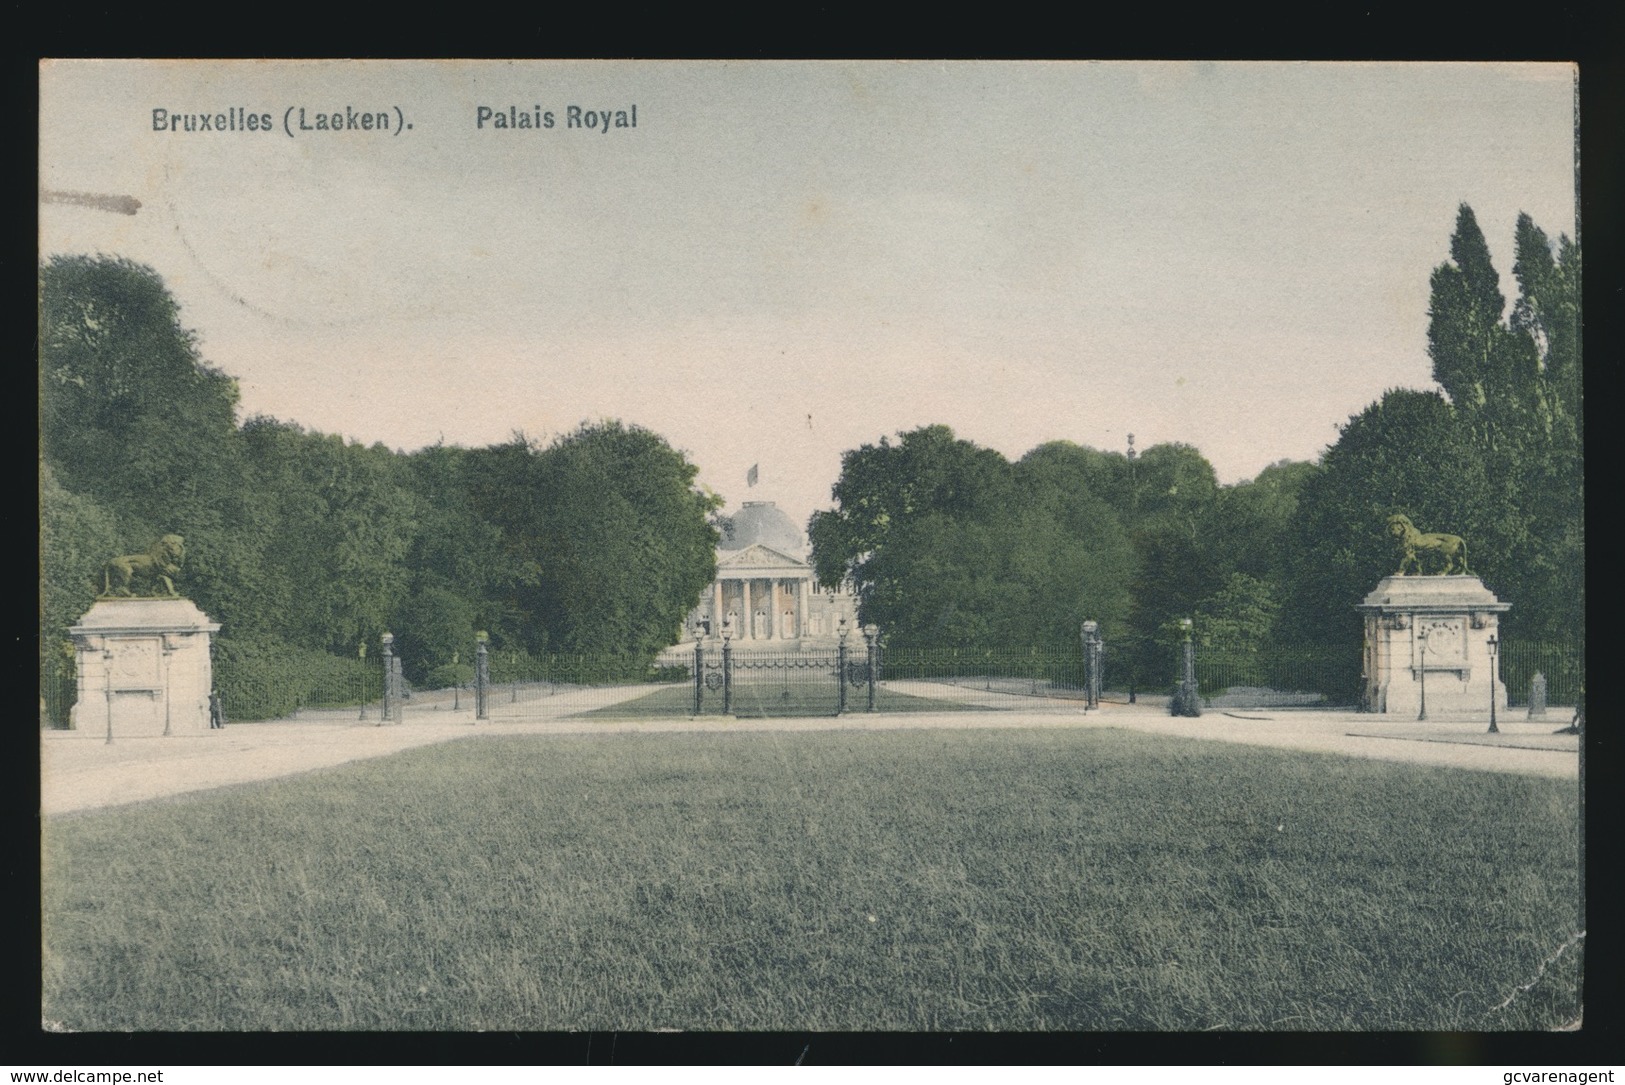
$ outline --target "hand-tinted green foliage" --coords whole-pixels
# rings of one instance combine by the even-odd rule
[[[1162,683],[1168,673],[1169,649],[1184,638],[1177,621],[1194,615],[1199,602],[1218,590],[1230,572],[1225,562],[1228,547],[1222,543],[1214,522],[1222,492],[1211,464],[1194,447],[1176,442],[1150,446],[1130,464],[1130,487],[1127,517],[1136,557],[1131,583],[1132,603],[1125,628],[1103,630],[1118,651],[1119,666],[1132,674],[1135,687]]]
[[[500,529],[505,552],[520,574],[515,592],[523,646],[532,651],[653,653],[674,642],[684,618],[715,574],[716,531],[708,521],[718,502],[694,489],[695,467],[661,437],[642,428],[607,422],[581,428],[539,451],[523,438],[474,454],[478,478],[471,481],[472,500],[481,515]]]
[[[363,660],[353,653],[347,657],[292,643],[282,637],[243,634],[219,637],[214,646],[215,686],[221,696],[228,723],[281,718],[304,708],[354,706],[378,700],[382,695],[383,671],[377,654]]]
[[[1506,301],[1499,290],[1499,277],[1492,265],[1486,241],[1470,207],[1464,204],[1459,207],[1456,228],[1451,240],[1451,261],[1439,266],[1433,273],[1429,333],[1429,352],[1434,362],[1434,377],[1459,407],[1480,407],[1492,397],[1497,382],[1494,362],[1500,338],[1497,333]]]
[[[354,670],[359,647],[393,626],[407,675],[419,681],[471,664],[475,629],[526,647],[650,654],[671,642],[681,620],[713,575],[715,533],[706,521],[719,502],[694,490],[695,468],[654,433],[613,423],[586,427],[540,452],[523,442],[475,451],[437,446],[406,455],[258,416],[237,426],[235,382],[203,362],[172,298],[154,270],[119,258],[53,256],[40,267],[42,664],[55,675],[67,627],[92,603],[95,575],[110,557],[142,549],[165,532],[186,536],[187,556],[178,588],[223,625],[218,657],[224,686],[285,687],[288,661],[323,657]]]
[[[1504,620],[1509,634],[1526,638],[1577,635],[1584,629],[1583,477],[1580,370],[1580,258],[1578,246],[1563,236],[1555,247],[1526,214],[1517,219],[1515,276],[1520,291],[1509,315],[1486,244],[1470,207],[1460,207],[1449,258],[1433,272],[1428,345],[1435,378],[1447,395],[1393,390],[1352,420],[1304,488],[1297,532],[1296,565],[1281,622],[1290,634],[1309,637],[1316,630],[1357,626],[1352,607],[1379,577],[1396,571],[1398,558],[1381,527],[1388,512],[1406,512],[1423,531],[1445,531],[1466,538],[1471,569],[1513,607]]]
[[[921,517],[895,532],[887,548],[869,565],[875,579],[862,615],[888,631],[892,644],[933,646],[1044,645],[1072,643],[1085,616],[1112,623],[1126,611],[1126,577],[1132,557],[1121,531],[1100,541],[1068,532],[1043,509],[1018,509],[997,521],[960,520],[938,512]]]
[[[1358,637],[1359,617],[1353,608],[1382,577],[1396,573],[1401,558],[1386,530],[1386,517],[1396,511],[1406,512],[1422,530],[1459,534],[1468,539],[1472,564],[1493,584],[1498,567],[1493,557],[1473,545],[1486,534],[1491,488],[1484,466],[1446,399],[1437,393],[1394,389],[1344,425],[1339,441],[1323,456],[1321,467],[1304,485],[1291,547],[1294,566],[1282,621],[1293,638]]]
[[[412,682],[437,688],[454,683],[430,682],[431,675],[453,665],[466,665],[473,660],[475,631],[473,604],[461,594],[445,587],[429,584],[407,596],[397,609],[390,628],[397,630],[394,650],[401,657],[404,675]]]
[[[1203,526],[1218,497],[1219,488],[1213,467],[1195,447],[1181,443],[1164,443],[1145,449],[1133,466],[1131,496],[1134,531],[1177,535],[1195,540],[1204,533]]]
[[[1580,254],[1578,245],[1565,236],[1559,238],[1555,259],[1549,237],[1525,214],[1519,215],[1516,228],[1516,257],[1513,272],[1521,290],[1510,320],[1511,329],[1528,334],[1540,359],[1542,409],[1548,414],[1554,441],[1561,447],[1578,444],[1583,437],[1581,394]]]
[[[955,438],[951,430],[939,424],[847,452],[834,493],[838,507],[815,514],[809,528],[818,575],[827,584],[850,576],[861,593],[863,619],[883,626],[893,644],[944,646],[1070,643],[1085,617],[1120,623],[1128,609],[1127,585],[1134,561],[1125,531],[1106,496],[1122,490],[1124,471],[1109,455],[1061,441],[1042,446],[1013,466],[998,453]]]
[[[67,630],[90,606],[101,587],[101,572],[106,562],[118,553],[118,525],[115,517],[92,498],[70,492],[59,483],[48,462],[40,462],[41,642],[64,639]]]
[[[129,261],[105,257],[54,256],[40,266],[40,378],[41,450],[64,490],[91,498],[117,519],[119,553],[142,551],[163,533],[184,535],[189,555],[183,572],[185,593],[211,611],[235,608],[256,561],[254,541],[237,530],[245,517],[241,446],[235,424],[236,382],[201,361],[192,332],[180,326],[177,307],[155,271]]]
[[[1584,494],[1580,250],[1566,235],[1557,242],[1555,260],[1549,238],[1524,214],[1517,222],[1515,276],[1521,289],[1510,320],[1511,335],[1524,339],[1523,352],[1536,361],[1532,374],[1525,368],[1528,387],[1518,399],[1518,418],[1508,426],[1518,437],[1512,476],[1518,483],[1519,510],[1527,530],[1527,544],[1520,553],[1516,589],[1537,603],[1516,620],[1514,627],[1542,637],[1584,632]]]
[[[1268,583],[1242,572],[1234,572],[1220,590],[1196,605],[1193,623],[1194,634],[1200,645],[1218,647],[1229,653],[1255,652],[1264,647],[1272,636],[1279,606]]]
[[[1318,463],[1282,461],[1269,465],[1253,479],[1222,488],[1205,527],[1208,543],[1219,555],[1219,565],[1271,584],[1282,584],[1292,569],[1291,556],[1300,495],[1308,481],[1320,471]]]
[[[841,475],[831,490],[837,508],[813,514],[808,528],[817,576],[828,587],[850,578],[865,595],[875,579],[868,565],[884,551],[894,532],[929,514],[944,514],[956,520],[990,519],[1011,505],[1012,476],[1009,463],[997,452],[957,438],[946,425],[935,425],[900,434],[897,444],[883,436],[877,445],[866,445],[843,454]]]
[[[1282,461],[1237,487],[1220,487],[1207,459],[1189,445],[1162,444],[1135,459],[1062,441],[1047,442],[1009,466],[997,453],[954,438],[947,426],[932,426],[847,453],[834,493],[838,507],[814,515],[810,526],[816,567],[825,582],[851,575],[862,595],[863,619],[879,624],[898,646],[1071,645],[1085,619],[1100,621],[1119,679],[1144,686],[1163,682],[1179,618],[1202,615],[1211,628],[1257,649],[1271,638],[1287,571],[1280,540],[1292,532],[1300,493],[1318,467]]]
[[[208,468],[230,449],[236,399],[235,383],[199,359],[193,333],[180,326],[178,308],[153,270],[120,258],[56,256],[42,265],[40,281],[40,366],[42,447],[66,488],[99,496],[111,505],[140,509],[156,499],[172,508],[210,500],[216,492],[175,493],[174,479],[198,480],[183,489],[197,491],[201,483],[222,477]]]
[[[308,433],[296,425],[254,417],[242,429],[250,451],[250,482],[267,520],[262,567],[265,609],[260,616],[271,617],[272,630],[298,643],[352,655],[362,640],[376,641],[407,587],[406,559],[415,529],[415,498],[402,482],[394,454],[381,446],[365,447],[337,436]]]
[[[109,558],[119,553],[119,532],[116,518],[93,499],[67,490],[58,481],[48,462],[40,461],[40,592],[39,637],[41,691],[54,725],[65,726],[74,691],[73,671],[74,656],[67,630],[90,607],[101,586],[101,571]]]

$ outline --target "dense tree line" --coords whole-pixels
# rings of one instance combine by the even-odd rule
[[[1247,651],[1359,646],[1355,603],[1398,563],[1385,518],[1404,511],[1422,528],[1465,535],[1473,571],[1514,607],[1504,621],[1509,638],[1581,638],[1585,611],[1579,245],[1563,236],[1554,243],[1525,214],[1516,221],[1515,298],[1510,307],[1471,208],[1461,206],[1446,259],[1432,274],[1428,342],[1437,390],[1392,389],[1351,419],[1316,463],[1277,462],[1250,481],[1223,486],[1197,448],[1169,442],[1133,455],[1049,441],[1013,461],[935,424],[845,452],[831,507],[808,522],[816,572],[825,585],[849,578],[860,591],[863,620],[879,623],[896,646],[1071,646],[1083,619],[1098,619],[1131,676],[1156,684],[1186,616],[1203,644]],[[59,666],[67,627],[92,603],[102,562],[171,531],[187,537],[186,592],[221,622],[225,659],[294,650],[349,656],[392,628],[414,678],[454,664],[481,628],[499,645],[536,651],[653,653],[666,644],[713,575],[718,501],[695,489],[696,468],[654,433],[612,422],[583,427],[543,448],[523,436],[480,450],[439,445],[404,455],[256,416],[238,424],[235,382],[204,362],[160,278],[147,267],[104,257],[54,257],[41,266],[41,659]]]
[[[1508,636],[1529,639],[1584,638],[1584,487],[1579,247],[1564,235],[1555,244],[1524,214],[1516,221],[1514,276],[1519,293],[1509,312],[1482,233],[1470,206],[1460,206],[1447,260],[1432,273],[1428,346],[1438,391],[1390,390],[1347,423],[1303,493],[1299,530],[1289,542],[1299,558],[1290,582],[1287,634],[1300,636],[1315,628],[1352,627],[1347,605],[1395,566],[1391,548],[1378,529],[1388,513],[1405,511],[1424,530],[1444,530],[1467,538],[1472,571],[1513,608],[1503,621]]]
[[[1536,639],[1579,637],[1584,630],[1583,478],[1578,246],[1563,236],[1555,245],[1525,214],[1517,221],[1514,275],[1520,292],[1509,312],[1473,211],[1461,206],[1447,261],[1432,276],[1429,345],[1438,390],[1391,390],[1342,427],[1339,438],[1315,463],[1278,462],[1247,482],[1222,487],[1206,459],[1188,444],[1158,444],[1136,457],[1057,441],[1042,445],[1013,463],[939,424],[846,452],[830,507],[808,523],[818,577],[828,584],[848,577],[860,591],[863,618],[888,628],[894,645],[1065,645],[1076,639],[1082,619],[1098,619],[1129,670],[1160,681],[1166,649],[1182,635],[1177,621],[1190,616],[1199,642],[1232,650],[1306,650],[1320,644],[1356,659],[1361,628],[1355,605],[1398,561],[1385,518],[1403,511],[1426,529],[1467,536],[1474,572],[1514,606],[1504,624],[1509,636]]]
[[[55,256],[40,266],[41,582],[40,645],[47,671],[59,670],[67,652],[66,629],[93,603],[103,563],[172,532],[186,538],[183,591],[222,625],[220,658],[232,662],[300,652],[352,657],[386,630],[396,631],[408,676],[420,681],[471,652],[476,630],[488,630],[495,645],[536,651],[651,654],[674,639],[688,610],[714,574],[714,499],[694,488],[696,468],[656,434],[615,422],[587,425],[545,447],[521,437],[491,448],[430,447],[410,454],[344,440],[263,416],[237,421],[237,384],[202,359],[171,295],[154,270],[116,257]]]
[[[1099,620],[1125,665],[1162,677],[1159,652],[1181,636],[1178,619],[1194,616],[1203,635],[1256,646],[1272,635],[1287,567],[1276,541],[1290,530],[1299,492],[1314,465],[1282,462],[1239,486],[1221,487],[1209,462],[1186,444],[1155,445],[1136,457],[1053,440],[1011,462],[997,452],[958,438],[945,426],[928,426],[845,453],[832,509],[815,513],[809,524],[817,575],[826,584],[849,578],[860,593],[863,618],[887,629],[891,644],[906,646],[1065,646],[1076,642],[1082,619]]]

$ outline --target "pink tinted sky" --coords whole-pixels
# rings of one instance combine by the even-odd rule
[[[935,421],[1012,457],[1057,437],[1108,449],[1182,439],[1201,448],[1226,482],[1249,477],[1277,458],[1314,459],[1346,419],[1391,386],[1431,387],[1425,339],[1429,272],[1445,257],[1459,202],[1475,207],[1510,298],[1513,220],[1525,210],[1551,235],[1574,234],[1574,71],[1569,65],[932,63],[78,62],[48,62],[41,71],[41,189],[136,197],[134,217],[49,201],[40,207],[41,251],[117,253],[153,266],[169,284],[208,361],[240,379],[244,409],[395,448],[495,442],[518,430],[543,440],[607,416],[650,427],[690,454],[705,482],[729,500],[776,499],[798,519],[826,504],[843,449]],[[282,119],[350,108],[405,117],[411,131],[286,134]],[[219,114],[233,108],[274,117],[274,132],[154,132],[151,111]],[[480,127],[479,108],[553,111],[553,130]],[[638,111],[636,129],[568,129],[570,108]],[[760,462],[762,484],[747,492],[744,473]]]

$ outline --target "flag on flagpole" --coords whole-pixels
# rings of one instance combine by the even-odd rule
[[[746,477],[748,486],[753,487],[757,484],[759,476],[759,464],[755,464],[749,469]]]

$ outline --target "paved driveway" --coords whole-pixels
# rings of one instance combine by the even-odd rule
[[[594,706],[577,699],[535,718],[475,722],[471,710],[423,712],[389,725],[357,721],[344,712],[327,719],[238,724],[200,735],[122,739],[108,745],[102,735],[68,731],[41,731],[42,812],[51,814],[116,805],[293,774],[436,743],[495,735],[691,731],[794,731],[848,729],[1083,728],[1102,727],[1383,760],[1576,779],[1580,762],[1576,737],[1554,735],[1564,721],[1502,723],[1500,736],[1485,735],[1486,721],[1420,723],[1346,712],[1269,711],[1210,712],[1196,719],[1175,719],[1158,706],[1108,704],[1085,714],[1076,702],[1052,702],[1014,696],[995,706],[984,698],[969,710],[773,720],[708,717],[655,720],[575,719],[566,714]],[[931,683],[895,683],[913,694],[960,700],[952,687],[931,688]],[[597,698],[607,705],[647,691],[632,687],[605,691]]]

